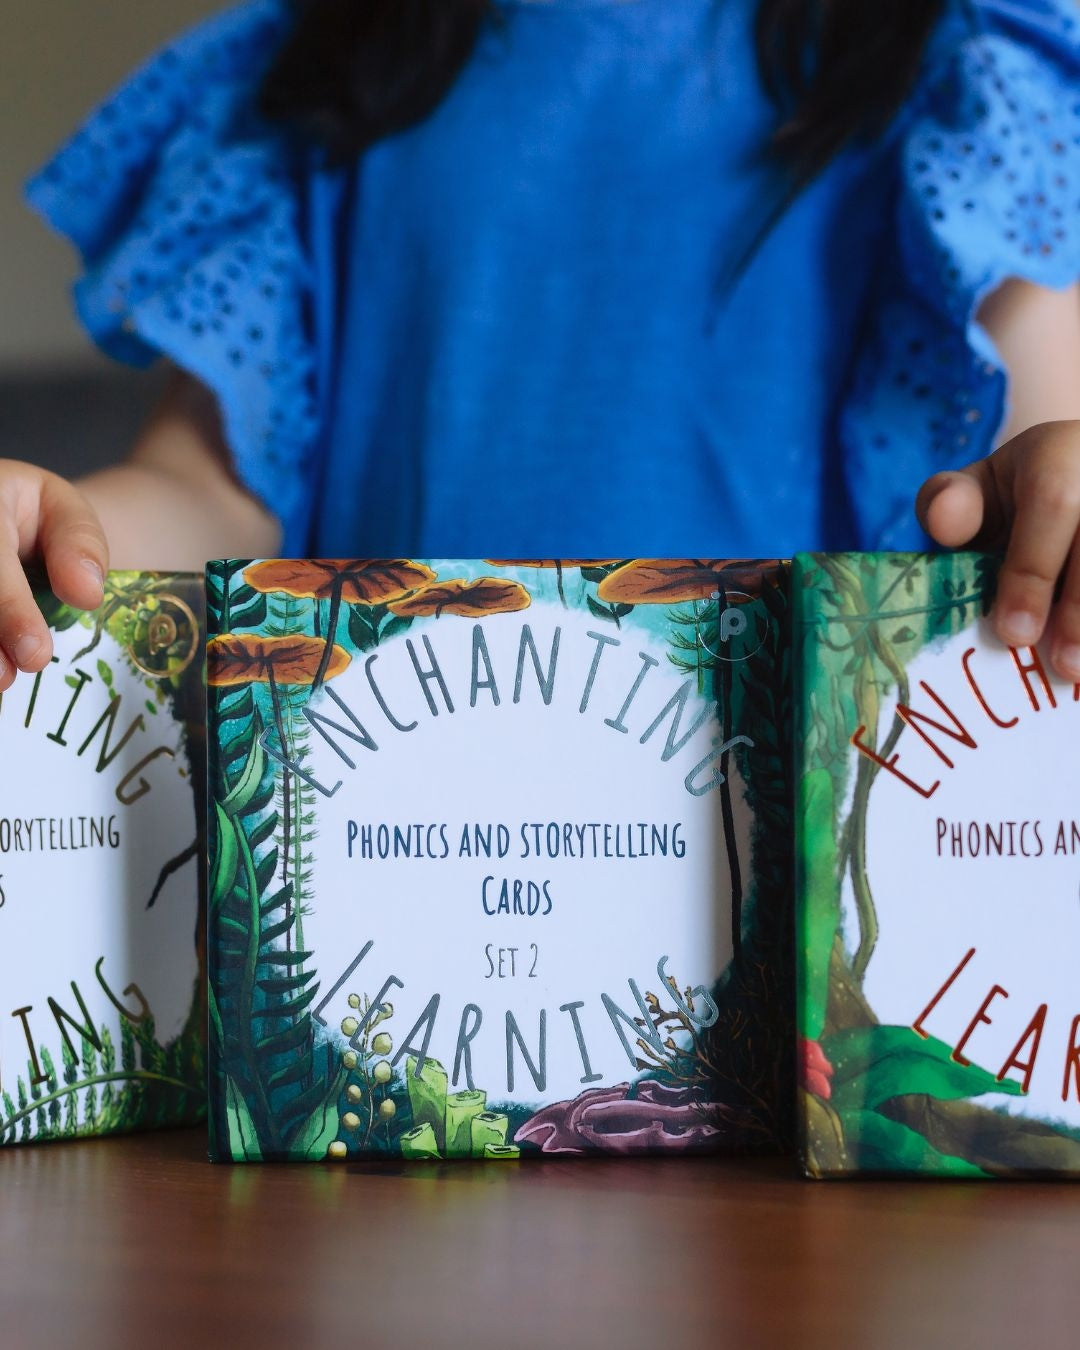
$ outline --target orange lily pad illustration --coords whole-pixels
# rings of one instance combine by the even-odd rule
[[[389,608],[395,614],[414,617],[438,615],[449,613],[469,617],[482,617],[495,613],[521,611],[531,604],[529,592],[517,582],[503,578],[481,578],[471,582],[455,579],[431,583],[414,594],[389,603]]]
[[[609,603],[648,604],[674,604],[694,600],[709,600],[720,590],[739,592],[749,595],[760,594],[763,567],[772,565],[749,560],[693,559],[638,559],[630,562],[608,575],[598,586],[598,598]],[[731,600],[738,603],[739,595],[731,595]]]
[[[403,559],[294,560],[285,559],[256,562],[244,570],[244,580],[260,592],[279,592],[299,598],[331,599],[336,595],[349,604],[383,604],[435,580],[436,574],[425,565]]]
[[[332,646],[336,637],[341,603],[368,605],[384,604],[434,580],[436,574],[427,566],[405,559],[279,560],[256,562],[244,570],[245,581],[254,588],[266,592],[277,592],[316,600],[329,599],[330,607],[327,623],[327,643],[322,663],[312,682],[319,687],[328,677]]]
[[[215,687],[227,687],[259,682],[277,685],[313,685],[318,677],[328,644],[319,638],[303,636],[270,637],[252,634],[227,634],[211,639],[207,645],[208,685]],[[352,661],[349,653],[336,644],[331,649],[323,679],[332,678],[345,670]]]

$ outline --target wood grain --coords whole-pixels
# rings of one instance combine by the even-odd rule
[[[1080,1324],[1080,1282],[1076,1275],[1080,1188],[1051,1184],[813,1183],[797,1180],[786,1162],[658,1160],[395,1166],[216,1167],[206,1163],[202,1133],[186,1131],[117,1140],[3,1150],[0,1162],[0,1344],[30,1350],[40,1347],[327,1346],[437,1350],[442,1347],[583,1347],[856,1346],[1075,1345]]]

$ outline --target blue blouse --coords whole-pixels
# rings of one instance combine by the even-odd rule
[[[786,189],[762,150],[775,118],[759,84],[751,38],[754,0],[506,0],[448,98],[425,123],[379,144],[348,170],[327,169],[314,149],[258,119],[254,96],[291,22],[288,0],[250,0],[177,41],[130,79],[29,186],[31,202],[78,245],[87,266],[75,297],[90,334],[115,357],[145,363],[162,353],[215,390],[240,476],[285,522],[285,552],[377,556],[779,556],[807,547],[919,548],[911,501],[925,475],[988,453],[1004,414],[1005,382],[994,348],[972,319],[981,298],[1010,276],[1061,288],[1080,276],[1080,32],[1074,0],[950,0],[908,104],[879,145],[843,154],[782,216],[734,281],[732,268]]]

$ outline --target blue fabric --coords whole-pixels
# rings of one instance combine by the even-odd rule
[[[255,116],[253,94],[290,21],[285,0],[253,0],[181,40],[133,79],[30,186],[31,200],[81,247],[88,267],[76,296],[90,333],[115,355],[140,361],[162,351],[216,391],[241,476],[284,518],[288,553],[436,556],[783,555],[805,547],[919,547],[910,501],[923,476],[989,452],[1004,412],[1005,384],[994,350],[973,319],[980,299],[1010,275],[1060,287],[1080,276],[1080,41],[1071,0],[951,0],[909,102],[880,146],[843,155],[781,218],[732,290],[723,280],[786,186],[760,153],[774,117],[758,83],[751,43],[752,0],[508,0],[449,97],[426,123],[375,147],[352,170],[335,172]]]
[[[266,66],[288,30],[288,8],[277,0],[259,0],[208,23],[156,56],[107,102],[28,186],[29,201],[78,247],[87,268],[75,291],[77,310],[93,338],[113,357],[145,366],[162,353],[215,390],[239,474],[281,515],[291,541],[304,538],[313,507],[309,486],[320,424],[311,299],[315,275],[302,230],[304,186],[302,159],[284,137],[272,134],[255,116],[254,98]]]

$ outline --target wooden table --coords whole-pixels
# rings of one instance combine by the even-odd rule
[[[214,1167],[205,1162],[202,1134],[186,1131],[119,1140],[9,1149],[0,1154],[0,1345],[21,1350],[142,1346],[339,1347],[343,1350],[569,1347],[798,1347],[1078,1346],[1080,1338],[1080,1188],[1063,1184],[807,1183],[794,1178],[787,1163],[644,1160],[412,1166]]]

